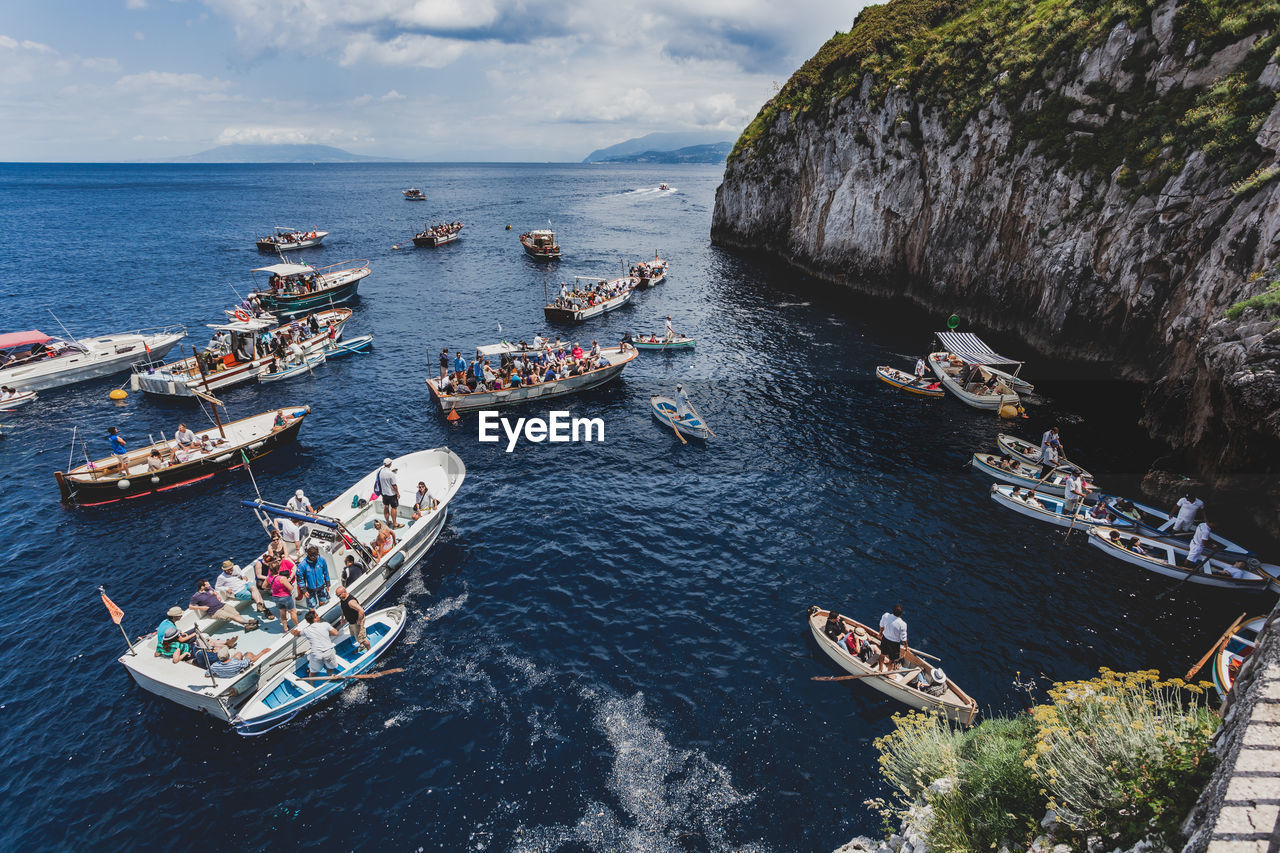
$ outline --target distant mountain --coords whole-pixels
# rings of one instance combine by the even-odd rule
[[[725,138],[722,132],[704,132],[661,132],[627,140],[612,146],[594,151],[583,160],[584,163],[603,162],[636,162],[625,159],[635,155],[646,155],[656,152],[669,152],[685,148],[720,143]]]
[[[734,144],[730,141],[722,141],[716,143],[690,146],[668,151],[651,150],[632,155],[624,155],[596,161],[594,162],[610,164],[619,163],[690,164],[711,164],[724,163]]]
[[[290,163],[391,162],[392,158],[375,157],[354,154],[332,146],[316,144],[230,144],[217,147],[188,156],[169,159],[163,162],[216,163]]]

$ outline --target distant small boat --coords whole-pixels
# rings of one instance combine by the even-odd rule
[[[323,348],[323,352],[327,361],[346,357],[351,355],[368,353],[372,348],[374,337],[371,333],[353,338],[335,340]]]
[[[651,410],[654,418],[687,436],[705,441],[711,435],[711,431],[695,410],[688,408],[681,410],[681,406],[674,399],[658,395],[650,396]]]
[[[539,260],[559,259],[561,255],[561,247],[556,241],[554,232],[550,230],[533,230],[520,235],[520,240],[525,251],[529,256]]]
[[[305,231],[277,226],[272,235],[257,239],[257,249],[264,251],[289,251],[319,246],[330,232],[317,230]]]
[[[4,412],[11,411],[34,401],[37,397],[36,393],[31,391],[19,392],[17,394],[6,399],[0,400],[0,412]]]
[[[270,364],[257,376],[258,381],[267,383],[285,380],[310,373],[312,368],[324,363],[326,359],[326,353],[322,350],[306,353],[304,360],[293,365],[286,362],[276,362],[277,369],[273,371]]]
[[[413,201],[424,201],[428,199],[425,194],[421,189],[415,188],[411,188],[402,190],[402,194],[406,200]]]
[[[665,183],[660,183],[658,189],[661,191],[666,191],[670,189],[669,185]]]
[[[418,247],[436,247],[458,240],[464,223],[458,222],[435,226],[425,227],[423,231],[415,235],[413,239],[413,244]]]
[[[233,725],[238,734],[252,736],[264,734],[284,724],[306,709],[339,692],[351,683],[351,677],[332,680],[307,680],[310,676],[307,655],[300,655],[287,667],[258,690],[234,718]],[[371,649],[362,652],[353,637],[347,636],[334,644],[334,652],[338,661],[337,676],[352,676],[367,672],[384,652],[388,650],[401,633],[407,620],[407,610],[402,604],[367,614],[365,621],[365,634]]]
[[[913,374],[888,366],[878,366],[876,370],[876,376],[882,381],[894,387],[911,394],[934,398],[939,398],[945,396],[945,392],[936,380],[931,381],[924,377],[918,377]]]
[[[669,264],[655,254],[653,260],[640,262],[632,266],[629,275],[637,280],[637,287],[644,289],[654,287],[665,280],[669,270]]]
[[[626,342],[640,350],[690,349],[694,348],[696,339],[680,336],[668,340],[658,335],[642,335]]]

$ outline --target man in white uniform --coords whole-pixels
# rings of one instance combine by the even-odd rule
[[[302,537],[302,529],[291,520],[287,518],[276,518],[275,524],[279,531],[287,554],[291,551],[295,562],[301,558],[300,543]]]
[[[675,336],[671,321],[671,317],[668,315],[665,322],[665,341],[671,341]]]
[[[309,644],[308,657],[308,668],[311,675],[316,675],[327,669],[328,675],[337,674],[338,663],[332,639],[339,634],[338,629],[318,618],[315,609],[307,611],[304,624],[291,629],[292,634],[306,638]]]
[[[1173,532],[1178,533],[1190,531],[1195,525],[1196,517],[1204,508],[1204,501],[1188,491],[1175,505],[1176,518],[1172,527]]]
[[[1187,559],[1188,565],[1197,566],[1208,558],[1205,549],[1206,544],[1210,541],[1211,531],[1210,525],[1207,521],[1203,521],[1196,526],[1195,531],[1190,543]]]
[[[1065,510],[1067,515],[1075,515],[1079,508],[1080,503],[1088,494],[1088,488],[1083,478],[1074,472],[1069,472],[1065,481]]]
[[[883,671],[892,668],[908,648],[907,635],[907,623],[902,619],[903,609],[902,604],[896,604],[891,613],[887,612],[883,614],[880,621],[881,643],[881,654],[876,667]]]
[[[393,460],[390,458],[386,458],[376,477],[379,493],[382,499],[384,512],[384,519],[390,528],[398,528],[402,526],[395,522],[400,497],[397,480],[392,468]]]
[[[302,489],[297,489],[294,497],[287,502],[287,507],[292,510],[299,513],[310,513],[314,515],[315,511]]]

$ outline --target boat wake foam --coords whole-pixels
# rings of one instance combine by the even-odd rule
[[[728,840],[726,827],[733,811],[752,800],[754,795],[741,794],[733,787],[728,771],[699,751],[675,749],[645,712],[643,693],[625,697],[589,688],[582,693],[593,706],[593,725],[605,736],[614,758],[606,785],[617,803],[589,802],[576,824],[521,829],[512,850],[529,853],[569,846],[575,849],[636,851],[642,853],[688,850],[688,839],[697,839],[699,848],[717,851],[762,851],[764,847],[735,845]]]

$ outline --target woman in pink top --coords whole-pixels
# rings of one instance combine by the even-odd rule
[[[273,566],[270,570],[267,587],[272,599],[278,610],[278,617],[284,630],[288,630],[288,618],[291,618],[295,627],[299,625],[296,609],[296,603],[293,596],[293,586],[292,575],[293,563],[289,560],[284,560],[279,569]]]

